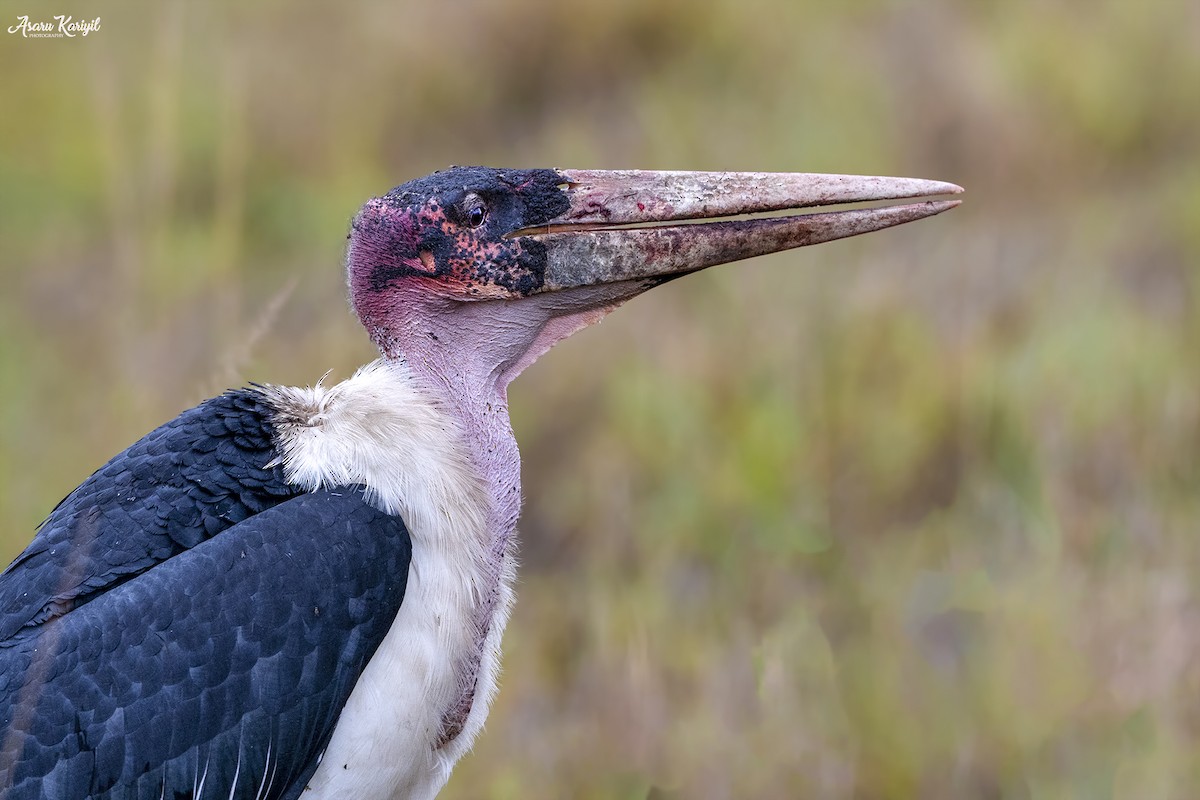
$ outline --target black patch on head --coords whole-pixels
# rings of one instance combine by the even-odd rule
[[[408,231],[395,230],[394,241],[386,247],[388,258],[382,260],[371,274],[372,290],[380,291],[397,278],[420,276],[450,281],[466,296],[486,296],[492,286],[525,296],[543,286],[547,251],[542,244],[526,239],[504,239],[505,234],[528,227],[544,224],[568,210],[570,201],[559,186],[567,180],[553,169],[513,170],[482,167],[454,167],[399,186],[381,198],[414,222]],[[405,264],[423,251],[432,255],[433,271],[423,271]],[[481,202],[485,212],[481,222],[477,217]]]
[[[406,207],[418,207],[436,197],[450,215],[461,215],[464,210],[461,204],[470,192],[479,195],[489,206],[489,225],[499,223],[501,235],[523,227],[542,224],[565,212],[570,207],[566,195],[558,186],[567,180],[556,171],[548,169],[519,170],[475,167],[452,167],[402,185],[385,195],[385,199]],[[452,216],[454,222],[468,224],[463,216]]]

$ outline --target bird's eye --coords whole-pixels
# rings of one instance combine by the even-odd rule
[[[486,221],[487,209],[481,198],[475,196],[471,196],[466,203],[466,219],[471,228],[478,228]]]

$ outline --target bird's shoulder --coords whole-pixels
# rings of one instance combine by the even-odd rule
[[[55,617],[252,516],[302,492],[288,483],[279,462],[273,420],[276,411],[264,393],[253,388],[229,391],[188,410],[154,430],[106,463],[59,503],[39,528],[33,540],[0,577],[0,644],[22,631]]]

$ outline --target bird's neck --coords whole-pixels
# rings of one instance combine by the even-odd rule
[[[449,326],[441,315],[413,313],[385,331],[372,331],[380,350],[389,361],[403,361],[433,395],[433,399],[460,422],[474,471],[486,485],[493,501],[488,524],[499,546],[506,545],[515,529],[521,498],[521,459],[509,420],[508,384],[503,375],[509,348],[495,347],[465,313],[462,325]]]
[[[455,668],[457,688],[444,711],[434,748],[457,758],[469,745],[484,720],[495,688],[501,636],[513,601],[511,585],[515,575],[515,532],[521,504],[520,459],[507,408],[507,387],[512,365],[526,347],[520,326],[504,328],[508,332],[489,337],[492,326],[466,308],[449,324],[446,317],[416,313],[391,316],[388,328],[374,329],[367,325],[387,362],[402,362],[404,371],[413,376],[424,394],[458,423],[471,472],[481,483],[486,500],[484,512],[485,536],[482,553],[477,549],[472,582],[476,593],[470,615],[476,640],[461,655]],[[414,563],[419,558],[414,545]]]
[[[514,536],[521,503],[521,472],[520,455],[510,421],[507,403],[507,385],[497,380],[492,370],[472,353],[460,353],[455,357],[405,358],[409,367],[435,395],[434,399],[457,419],[461,427],[473,471],[484,485],[490,501],[486,522],[492,541],[492,564],[499,565]]]
[[[410,370],[424,380],[440,402],[458,418],[467,439],[473,466],[488,488],[493,504],[489,518],[496,556],[504,553],[513,535],[521,503],[519,453],[508,416],[507,384],[560,340],[598,320],[644,287],[634,281],[534,295],[525,299],[469,302],[430,298],[407,286],[385,294],[351,294],[359,317],[386,359],[405,362]]]
[[[460,423],[473,471],[485,486],[490,500],[487,518],[492,550],[492,562],[497,572],[514,535],[521,502],[519,453],[508,415],[507,390],[512,365],[520,360],[534,334],[520,324],[498,324],[492,303],[412,303],[390,308],[384,325],[372,325],[367,319],[363,320],[380,350],[389,361],[403,361],[436,401]]]
[[[598,319],[636,291],[637,286],[620,284],[611,287],[587,288],[584,294],[548,293],[517,301],[440,302],[400,286],[385,294],[351,293],[356,312],[387,361],[398,366],[419,384],[422,394],[449,414],[460,428],[469,468],[485,493],[483,550],[474,549],[471,583],[476,594],[468,615],[473,618],[474,644],[463,651],[454,669],[457,687],[444,710],[434,747],[456,759],[467,748],[487,713],[498,670],[500,639],[512,602],[512,585],[515,575],[515,532],[521,504],[520,459],[507,408],[508,383],[559,340]],[[420,573],[418,542],[414,539],[413,559]]]

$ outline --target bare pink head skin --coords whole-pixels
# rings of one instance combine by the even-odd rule
[[[916,179],[814,174],[563,170],[512,170],[458,166],[409,183],[367,203],[354,220],[348,246],[348,280],[353,308],[386,360],[401,361],[461,420],[474,466],[493,498],[489,521],[496,579],[520,510],[520,461],[507,410],[507,385],[558,341],[597,321],[625,301],[666,281],[718,264],[868,232],[938,214],[959,204],[951,200],[768,218],[722,218],[827,205],[957,194],[963,190],[953,184]],[[479,610],[482,620],[492,619],[490,600]]]

